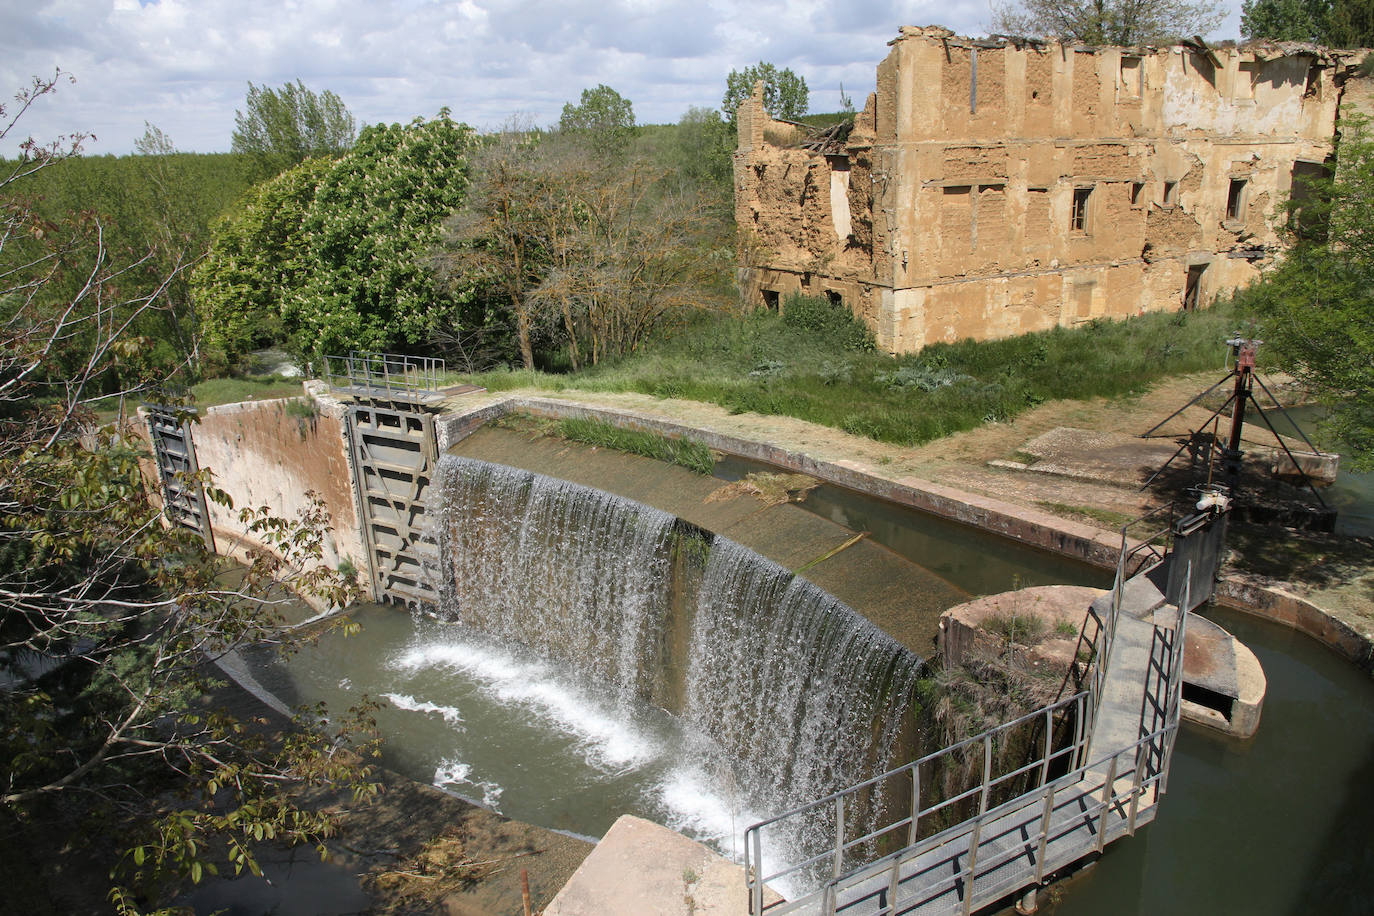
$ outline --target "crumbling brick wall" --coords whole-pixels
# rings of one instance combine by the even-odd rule
[[[1358,84],[1353,71],[1362,54],[1291,44],[1214,49],[1199,45],[1158,48],[1084,48],[1042,42],[963,39],[944,29],[906,27],[878,69],[877,87],[842,149],[804,150],[769,120],[758,94],[740,107],[740,148],[736,158],[736,213],[740,228],[753,244],[742,247],[741,286],[757,302],[779,302],[790,292],[836,295],[875,329],[881,346],[900,353],[939,340],[996,337],[1102,317],[1191,306],[1249,282],[1282,250],[1276,220],[1295,171],[1319,166],[1330,155],[1340,101]]]

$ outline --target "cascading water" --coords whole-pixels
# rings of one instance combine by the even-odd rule
[[[441,461],[438,475],[441,614],[489,637],[531,649],[545,657],[575,666],[592,683],[612,685],[622,703],[648,700],[653,694],[655,640],[663,628],[671,585],[669,541],[675,523],[672,516],[609,494],[503,466],[449,456]]]
[[[487,462],[447,455],[439,464],[433,518],[440,548],[436,582],[441,597],[439,613],[488,640],[517,644],[571,671],[588,691],[602,691],[622,711],[651,702],[673,713],[689,732],[691,779],[715,782],[712,792],[751,812],[777,811],[807,802],[887,768],[911,723],[912,696],[921,660],[838,600],[752,551],[618,496]]]

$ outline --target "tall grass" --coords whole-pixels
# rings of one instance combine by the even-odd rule
[[[208,379],[191,387],[196,405],[202,407],[253,400],[283,398],[304,396],[302,379],[289,379],[278,376],[239,378],[227,377]]]
[[[737,316],[705,316],[674,331],[630,358],[567,375],[493,371],[470,379],[495,391],[523,387],[635,393],[715,403],[733,412],[791,416],[893,444],[916,445],[993,421],[1005,421],[1046,400],[1133,396],[1169,375],[1222,368],[1226,341],[1241,320],[1229,301],[1200,312],[1156,313],[1120,321],[1095,320],[1073,329],[1059,328],[996,341],[934,344],[915,354],[895,357],[857,347],[854,332],[843,327],[817,330],[792,324],[771,312],[759,311]]]

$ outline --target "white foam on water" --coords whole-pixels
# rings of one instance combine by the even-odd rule
[[[432,784],[438,787],[456,784],[466,783],[471,771],[471,766],[454,758],[448,758],[441,761],[434,774]]]
[[[409,695],[396,693],[383,694],[384,698],[390,701],[396,708],[407,711],[426,713],[437,713],[446,723],[461,731],[463,721],[459,711],[456,707],[439,705],[431,702],[418,700]]]
[[[643,767],[659,755],[659,748],[651,737],[628,723],[605,703],[601,702],[554,676],[550,667],[536,661],[526,661],[500,649],[468,642],[444,642],[411,646],[395,659],[394,666],[410,672],[436,668],[456,670],[477,681],[486,694],[500,703],[524,708],[564,732],[576,736],[582,744],[589,764],[604,771],[623,772]]]
[[[440,788],[448,786],[459,788],[471,787],[481,792],[481,804],[499,813],[499,801],[504,788],[493,781],[471,779],[472,767],[456,758],[444,758],[435,771],[432,784]]]
[[[729,859],[742,864],[744,859],[746,829],[770,816],[750,809],[739,793],[734,796],[698,768],[685,767],[671,770],[655,788],[659,804],[667,811],[664,825],[712,846]],[[787,866],[775,856],[780,852],[785,860],[791,855],[789,843],[764,831],[762,874],[771,874]],[[784,879],[769,883],[773,889],[787,898],[798,895],[803,889]]]
[[[699,770],[692,768],[677,768],[668,772],[655,789],[659,802],[668,810],[667,826],[712,845],[732,859],[742,860],[744,829],[762,818],[744,808],[742,798],[731,799],[728,793]]]

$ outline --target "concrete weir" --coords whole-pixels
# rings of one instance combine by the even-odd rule
[[[543,399],[485,399],[455,411],[454,401],[424,406],[431,419],[418,452],[430,458],[443,453],[461,454],[621,494],[747,546],[789,570],[802,569],[816,585],[859,610],[888,635],[918,655],[928,657],[941,612],[968,595],[957,587],[838,523],[813,516],[790,504],[768,505],[739,492],[720,496],[721,483],[641,458],[578,449],[576,461],[563,443],[485,427],[489,420],[518,409],[558,416],[589,415],[625,426],[702,439],[710,446],[770,463],[1103,566],[1118,548],[1111,535],[1026,509],[909,478],[887,480],[874,468],[843,461],[824,462],[767,443],[683,428],[664,420]],[[1265,678],[1252,654],[1222,630],[1194,617],[1183,639],[1182,715],[1233,734],[1248,734],[1257,725]],[[276,405],[224,411],[223,454],[203,463],[218,471],[222,463],[251,478],[252,448],[260,448],[280,465],[290,465],[281,434],[252,444],[244,440],[244,429],[255,429],[270,412],[271,425],[329,452],[330,467],[335,467],[335,450],[347,467],[358,458],[354,431],[348,428],[348,405],[316,383],[311,391],[321,409],[311,418]],[[371,486],[354,472],[326,496],[337,531],[329,546],[338,561],[355,558],[372,567],[361,572],[377,576],[379,537],[367,528],[365,505]],[[700,873],[701,852],[683,845],[680,866],[666,856],[649,871],[668,875],[659,891],[666,899],[684,897],[685,872]],[[405,515],[406,540],[421,552],[432,552],[414,518]],[[432,559],[416,554],[401,567],[402,543],[392,570],[414,568]],[[434,465],[426,463],[402,482],[417,487]],[[386,474],[396,473],[394,456],[383,456],[378,466]],[[1077,624],[1086,605],[1075,597]],[[945,635],[955,632],[955,623],[945,624]],[[742,894],[732,911],[743,912]]]

